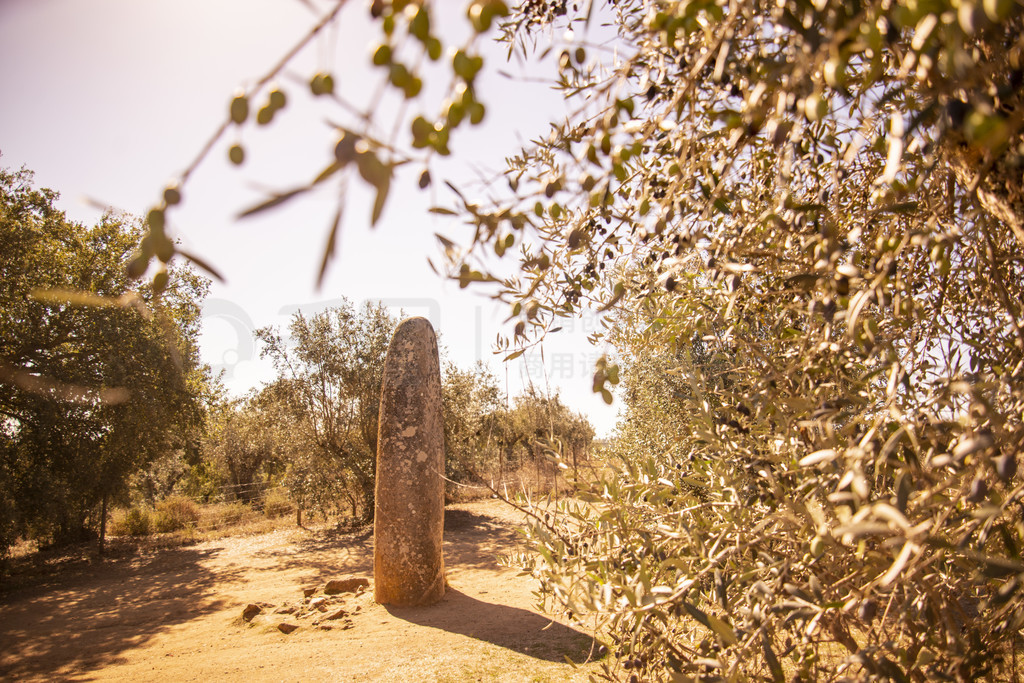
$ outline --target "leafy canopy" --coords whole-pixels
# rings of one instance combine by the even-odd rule
[[[0,170],[0,379],[0,548],[6,549],[16,534],[30,533],[60,539],[76,538],[85,531],[87,519],[99,501],[124,496],[129,476],[167,450],[183,448],[202,420],[201,396],[206,379],[198,363],[197,339],[201,305],[208,283],[186,267],[176,268],[173,281],[159,293],[148,285],[136,288],[126,274],[126,265],[141,236],[140,225],[126,218],[107,216],[92,228],[70,221],[53,206],[57,193],[33,188],[31,172]]]

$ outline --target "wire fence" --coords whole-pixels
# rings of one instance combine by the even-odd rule
[[[111,518],[111,534],[116,535],[142,536],[157,533],[184,531],[200,533],[212,532],[233,527],[255,524],[269,519],[295,515],[298,511],[296,504],[291,500],[286,486],[267,482],[250,482],[241,484],[227,484],[216,487],[214,494],[208,497],[207,502],[200,502],[187,495],[172,495],[158,501],[153,505],[134,505],[129,508],[114,511]]]

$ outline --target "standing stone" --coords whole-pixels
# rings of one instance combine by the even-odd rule
[[[400,606],[420,606],[435,603],[444,595],[446,586],[442,548],[444,505],[444,446],[441,387],[437,343],[433,328],[425,318],[415,317],[402,321],[396,329],[387,354],[380,401],[374,525],[374,598],[379,603]]]

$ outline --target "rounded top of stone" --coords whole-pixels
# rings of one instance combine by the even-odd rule
[[[415,316],[404,319],[400,322],[396,328],[394,335],[395,337],[404,336],[427,335],[434,336],[434,330],[431,323],[427,318],[420,316]]]

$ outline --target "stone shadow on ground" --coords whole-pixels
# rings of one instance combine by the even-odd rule
[[[567,656],[579,664],[592,657],[598,646],[592,637],[582,632],[554,621],[544,616],[524,609],[485,602],[450,588],[442,600],[433,606],[413,608],[384,606],[391,615],[417,625],[434,628],[493,644],[541,660],[563,663]]]
[[[256,558],[272,560],[277,571],[298,570],[304,573],[303,581],[311,584],[341,577],[351,574],[372,575],[373,564],[372,525],[353,529],[332,527],[313,531],[286,548],[277,547],[253,553]]]
[[[331,527],[313,531],[289,548],[277,548],[257,552],[256,557],[273,559],[276,568],[282,570],[302,569],[311,583],[338,577],[347,574],[373,574],[373,526],[369,524],[358,528]],[[494,519],[490,516],[456,508],[447,508],[445,512],[444,549],[446,565],[460,569],[497,569],[500,552],[514,545],[517,535],[514,526]]]
[[[518,535],[516,525],[497,520],[490,516],[459,509],[445,509],[444,550],[446,566],[452,571],[479,570],[496,570],[501,568],[500,558],[518,546]]]
[[[445,508],[444,532],[465,531],[492,531],[507,528],[499,524],[491,517],[463,509],[455,508]]]
[[[124,652],[140,646],[170,628],[224,607],[225,603],[214,594],[215,584],[232,579],[232,570],[212,572],[203,566],[203,562],[220,551],[216,549],[180,548],[160,551],[121,560],[102,562],[75,573],[56,576],[0,593],[0,680],[79,680],[91,678],[90,672],[118,662]]]

